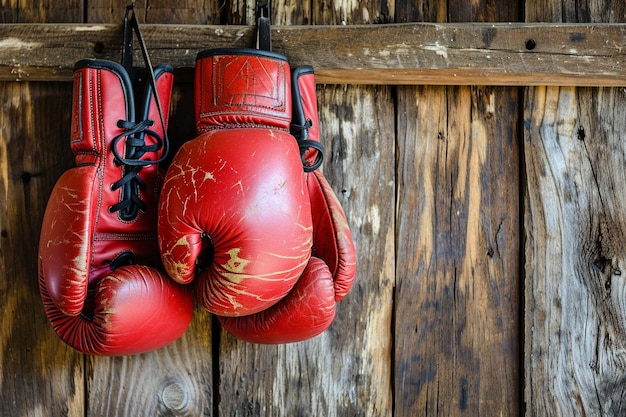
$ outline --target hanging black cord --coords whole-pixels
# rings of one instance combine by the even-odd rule
[[[145,190],[146,184],[139,175],[143,167],[161,163],[167,156],[169,149],[169,142],[161,104],[156,85],[156,79],[139,27],[134,11],[134,5],[128,5],[124,19],[124,36],[122,54],[122,64],[129,75],[133,73],[132,61],[133,57],[133,30],[136,35],[140,45],[146,68],[149,73],[150,92],[154,97],[163,130],[163,138],[156,132],[149,128],[155,123],[151,120],[136,121],[130,120],[119,120],[117,126],[124,131],[113,139],[111,145],[116,164],[123,166],[123,177],[110,186],[113,191],[120,189],[120,202],[109,207],[109,212],[118,212],[121,219],[131,221],[138,215],[139,211],[146,211],[146,204],[140,199],[139,190]],[[162,157],[155,160],[149,158],[141,159],[146,153],[155,152],[163,148]],[[120,155],[118,143],[124,139],[125,156]],[[146,135],[155,139],[155,143],[151,145],[146,144]]]
[[[256,48],[262,50],[271,51],[271,28],[270,17],[271,13],[270,0],[257,0],[257,37]]]
[[[164,136],[162,142],[164,148],[162,158],[152,162],[154,165],[160,163],[166,159],[169,152],[169,141],[160,98],[157,91],[155,74],[148,53],[145,43],[141,34],[138,22],[134,10],[134,5],[132,4],[126,7],[125,26],[131,27],[136,34],[144,62],[149,74],[148,80],[151,86],[151,91],[154,98],[162,127]],[[122,62],[130,60],[132,63],[132,36],[130,36],[130,40],[125,39],[125,48],[123,53]],[[130,45],[128,49],[126,45]]]
[[[126,11],[123,22],[123,38],[122,53],[121,64],[128,72],[132,71],[133,57],[133,27],[130,23],[129,18],[130,10],[134,8],[134,5],[130,5],[126,7]]]

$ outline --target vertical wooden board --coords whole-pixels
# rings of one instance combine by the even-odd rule
[[[145,354],[122,357],[86,357],[87,416],[208,416],[213,415],[213,358],[212,317],[205,311],[197,308],[192,324],[183,337],[168,346]],[[157,6],[148,2],[136,1],[136,10],[140,23],[181,23],[185,24],[206,23],[205,17],[220,15],[218,1],[185,1],[177,5],[171,2],[159,2]],[[171,148],[170,159],[184,141],[195,138],[193,83],[179,83],[175,81],[171,103],[170,121],[168,130]],[[88,22],[121,23],[127,2],[97,0],[88,2]]]
[[[398,1],[370,0],[361,0],[357,1],[313,1],[313,13],[312,18],[313,24],[336,25],[373,24],[392,23],[395,15],[395,3]]]
[[[57,336],[47,320],[39,294],[37,275],[37,252],[41,221],[49,194],[58,176],[72,161],[64,156],[69,150],[69,121],[71,94],[66,83],[0,83],[0,90],[3,106],[0,116],[0,241],[0,303],[3,313],[0,319],[0,416],[42,416],[55,415],[82,416],[84,399],[83,374],[83,357],[65,345]]]
[[[453,299],[450,295],[450,277],[440,284],[436,277],[444,278],[450,273],[446,270],[439,271],[439,263],[445,263],[453,248],[448,244],[438,253],[438,234],[449,235],[450,197],[444,194],[440,204],[436,197],[441,187],[450,188],[445,173],[447,114],[445,87],[398,88],[397,99],[398,171],[397,188],[397,236],[395,308],[395,368],[394,411],[395,416],[428,415],[432,397],[437,402],[439,380],[446,380],[446,375],[438,375],[437,362],[433,357],[439,352],[450,352],[453,340],[437,331],[439,327],[452,328],[451,315],[442,313],[450,312]],[[448,384],[440,391],[445,397],[442,402],[449,403]],[[430,413],[435,414],[439,408],[431,404]],[[451,415],[448,410],[441,415]],[[441,170],[439,164],[445,165]]]
[[[270,2],[270,5],[274,5],[271,12],[271,25],[287,25],[296,23],[303,25],[307,25],[311,24],[311,20],[312,12],[311,7],[312,5],[310,1],[288,0],[284,0],[279,7],[275,7],[275,3]]]
[[[323,171],[339,197],[348,218],[357,249],[358,267],[354,288],[338,306],[337,317],[325,340],[320,340],[318,347],[321,358],[328,354],[333,361],[326,370],[331,381],[319,381],[316,388],[334,400],[328,402],[327,415],[346,416],[389,416],[393,410],[392,383],[392,320],[395,250],[394,208],[395,204],[395,164],[393,91],[390,87],[342,86],[323,86],[319,96],[321,135],[327,150]]]
[[[626,230],[625,207],[621,190],[626,188],[626,178],[624,174],[625,148],[626,97],[621,89],[534,88],[527,91],[525,140],[528,186],[526,225],[527,229],[526,264],[527,268],[526,303],[527,325],[526,358],[526,398],[528,416],[568,415],[625,415],[626,409],[623,399],[626,394],[626,363],[623,352],[626,348],[626,285],[622,273],[626,265],[626,248],[623,244],[623,234]]]
[[[12,0],[14,1],[3,2],[0,6],[0,23],[30,23],[39,22],[54,23],[77,22],[82,22],[83,16],[83,1],[79,0],[60,0],[56,1],[42,0]]]
[[[518,154],[515,130],[516,117],[514,98],[501,95],[487,87],[450,88],[446,100],[445,87],[402,88],[398,94],[398,138],[399,142],[396,288],[395,321],[395,416],[519,415],[518,315],[519,291],[519,237]]]
[[[232,1],[225,4],[226,24],[250,25],[256,24],[256,4],[254,0],[235,0],[237,1]],[[277,11],[276,5],[274,5],[272,9],[272,17],[275,15],[280,15],[283,13]]]
[[[527,0],[525,10],[525,20],[528,22],[542,22],[597,23],[618,23],[626,21],[626,2],[619,0]]]
[[[184,23],[189,24],[221,24],[220,0],[161,0],[157,2],[152,2],[148,0],[140,0],[133,2],[126,0],[89,0],[87,4],[87,23],[121,23],[127,6],[134,2],[137,16],[140,23],[147,22],[166,24]]]
[[[447,6],[446,2],[437,0],[426,0],[408,1],[396,0],[395,18],[395,22],[442,22],[446,21],[447,11]]]
[[[219,415],[239,416],[256,415],[289,416],[343,416],[347,415],[386,416],[391,412],[391,338],[390,329],[393,281],[394,213],[394,174],[393,119],[393,105],[389,89],[358,87],[326,86],[319,89],[321,139],[327,150],[323,170],[346,212],[358,252],[358,271],[353,290],[338,305],[337,316],[332,326],[318,337],[299,343],[277,346],[263,346],[239,342],[223,332],[220,356],[220,394]]]
[[[521,20],[521,1],[517,0],[509,1],[501,1],[479,0],[469,2],[464,0],[452,0],[447,3],[448,14],[448,22],[513,22]]]
[[[148,7],[146,11],[145,18],[145,22],[157,22],[165,24],[174,24],[178,23],[193,24],[206,24],[215,25],[221,23],[221,9],[224,2],[220,0],[161,0],[157,2],[148,1]]]
[[[83,357],[64,344],[54,332],[45,315],[39,294],[37,275],[37,251],[41,222],[49,194],[60,173],[71,164],[72,158],[63,157],[69,150],[69,129],[71,93],[67,83],[11,83],[0,83],[1,110],[0,118],[0,303],[4,312],[0,321],[0,415],[15,416],[84,415]],[[6,23],[37,22],[80,22],[82,18],[82,3],[75,0],[62,0],[53,4],[45,1],[18,1],[0,6],[1,21]]]
[[[468,87],[399,87],[397,95],[398,168],[397,247],[395,311],[395,382],[394,403],[397,416],[429,415],[497,415],[518,416],[521,409],[520,326],[519,310],[520,294],[520,256],[518,115],[519,90],[514,88]],[[518,18],[517,2],[504,3],[451,1],[445,2],[396,2],[397,22],[404,22],[408,19],[435,19],[439,21],[514,21]],[[484,40],[487,44],[498,34],[495,30],[485,34]]]
[[[337,316],[332,326],[318,337],[299,343],[275,346],[257,345],[241,342],[222,331],[219,354],[220,372],[218,415],[239,416],[302,416],[389,415],[392,409],[391,382],[391,319],[393,276],[394,217],[394,132],[393,99],[389,87],[318,86],[318,101],[320,116],[321,139],[327,150],[323,170],[346,212],[358,250],[359,266],[355,285],[346,298],[338,304]],[[317,2],[285,2],[280,4],[272,3],[272,18],[283,24],[304,24],[307,12],[324,6]],[[250,2],[238,3],[237,16],[248,19]]]
[[[624,225],[624,209],[619,191],[624,185],[623,146],[625,117],[624,89],[586,89],[529,87],[525,94],[524,138],[527,181],[525,204],[526,255],[525,316],[525,398],[528,416],[577,415],[624,415],[624,348],[626,341],[624,326],[624,283],[621,277],[625,255],[621,235]],[[598,22],[607,23],[626,22],[626,5],[623,1],[605,0],[535,0],[526,2],[526,20],[550,22]]]
[[[270,18],[272,25],[284,25],[297,24],[304,25],[311,24],[312,16],[312,1],[286,0],[279,2],[270,2],[271,12]],[[258,17],[256,3],[254,0],[249,0],[245,1],[236,1],[228,2],[226,11],[224,9],[226,23],[230,24],[249,25],[255,25]]]
[[[130,4],[134,4],[134,9],[138,17],[140,23],[145,21],[146,7],[148,0],[127,1],[125,0],[90,0],[86,2],[86,23],[116,23],[121,24],[125,13],[126,6]]]
[[[111,358],[97,357],[88,358],[87,365],[88,415],[114,417],[135,416],[139,417],[166,416],[189,417],[213,415],[213,384],[211,324],[211,316],[205,311],[197,310],[190,329],[181,339],[163,348],[145,354]]]

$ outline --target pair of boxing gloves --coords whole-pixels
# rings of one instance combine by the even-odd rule
[[[218,318],[224,329],[239,339],[259,343],[286,343],[304,340],[323,332],[334,320],[336,303],[348,293],[356,274],[356,254],[346,217],[336,196],[320,171],[314,169],[321,163],[314,72],[309,66],[291,70],[284,55],[252,49],[214,49],[200,53],[196,62],[195,95],[197,137],[182,145],[164,174],[159,166],[166,153],[168,112],[173,82],[173,68],[163,65],[156,67],[152,83],[116,63],[102,60],[81,60],[75,67],[70,145],[77,165],[63,173],[52,191],[44,216],[39,247],[39,285],[44,308],[55,331],[69,345],[82,352],[100,355],[126,355],[157,349],[179,338],[190,324],[196,300]]]

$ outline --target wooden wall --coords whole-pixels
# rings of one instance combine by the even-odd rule
[[[289,345],[263,346],[239,342],[222,331],[210,315],[198,308],[190,330],[175,344],[148,354],[113,358],[84,356],[65,346],[49,327],[38,295],[36,259],[40,226],[47,199],[57,178],[73,164],[69,143],[71,82],[1,82],[0,127],[0,416],[495,416],[626,416],[626,246],[622,242],[626,231],[626,94],[623,88],[428,86],[318,85],[322,140],[329,151],[323,169],[342,202],[353,232],[359,256],[358,278],[351,293],[339,305],[336,321],[328,331],[313,340]],[[272,20],[275,25],[342,25],[418,22],[626,22],[626,7],[622,0],[519,0],[309,1],[287,0],[273,3]],[[120,23],[126,0],[11,0],[0,5],[1,23]],[[173,24],[254,24],[254,2],[213,0],[136,1],[141,22]],[[194,136],[192,84],[176,83],[169,135],[179,144]]]

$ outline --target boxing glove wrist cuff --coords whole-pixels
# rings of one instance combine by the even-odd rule
[[[293,112],[290,130],[291,134],[297,139],[305,172],[311,172],[319,168],[323,161],[324,148],[319,139],[319,133],[317,103],[314,70],[312,66],[301,66],[296,68],[292,72],[292,92]]]
[[[254,56],[264,58],[268,58],[280,60],[287,62],[287,57],[284,55],[276,52],[263,50],[252,48],[232,48],[224,47],[222,48],[213,48],[201,51],[197,55],[196,60],[214,56]]]
[[[285,56],[273,52],[244,48],[218,48],[200,52],[197,57],[196,68],[196,105],[197,129],[199,133],[214,129],[239,127],[269,127],[289,131],[292,108],[290,67]]]

